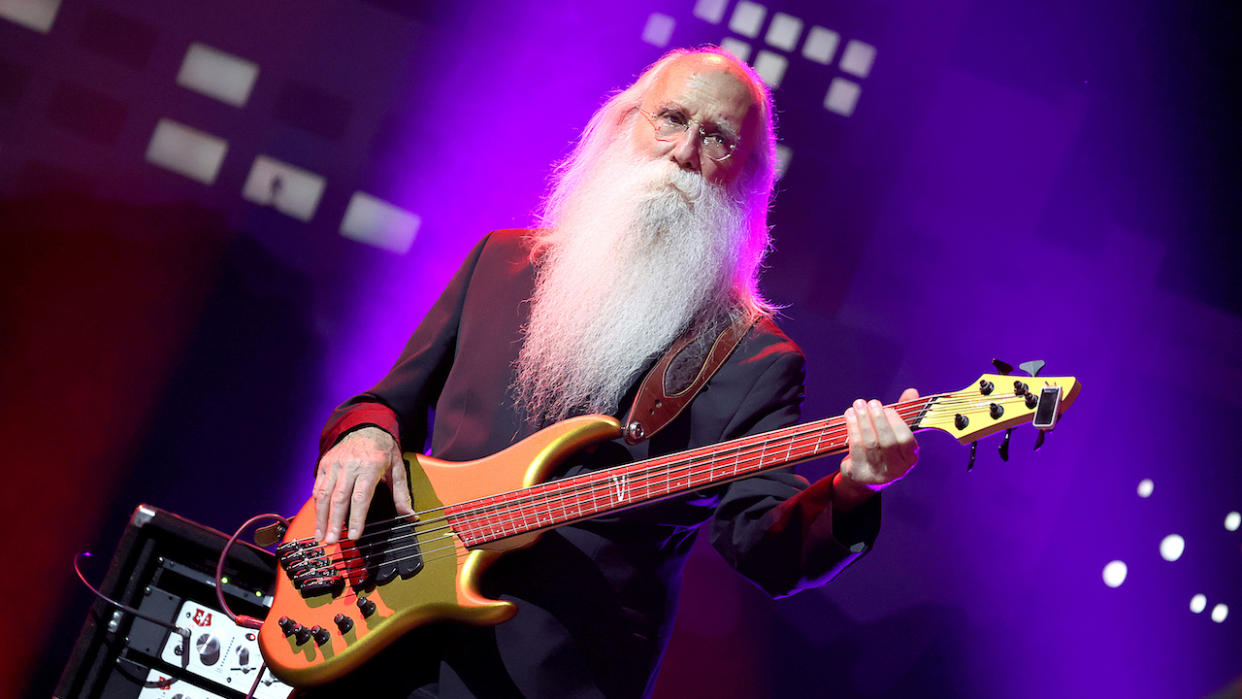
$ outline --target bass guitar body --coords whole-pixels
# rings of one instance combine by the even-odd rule
[[[316,686],[342,676],[411,629],[431,622],[448,621],[480,626],[499,624],[517,613],[513,603],[483,597],[477,588],[481,574],[503,551],[528,546],[536,540],[540,531],[526,531],[504,538],[473,536],[486,519],[486,500],[543,482],[567,456],[592,444],[617,437],[621,428],[614,418],[587,415],[555,424],[496,454],[476,461],[453,463],[408,453],[410,489],[419,518],[368,525],[359,539],[325,546],[314,539],[316,512],[314,499],[307,502],[292,520],[277,553],[280,562],[272,608],[257,637],[261,651],[273,674],[294,687]],[[454,516],[454,507],[470,502],[472,517]]]

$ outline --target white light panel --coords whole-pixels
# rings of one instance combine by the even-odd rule
[[[694,16],[711,23],[717,24],[722,20],[727,3],[727,0],[697,0],[694,7],[693,12]]]
[[[176,79],[178,85],[237,107],[244,106],[250,95],[259,71],[258,65],[253,62],[199,43],[192,43],[189,48]]]
[[[1105,583],[1108,587],[1116,588],[1123,584],[1127,576],[1128,570],[1126,565],[1123,561],[1115,560],[1109,563],[1104,567],[1102,576]]]
[[[841,78],[834,78],[830,85],[824,104],[825,108],[830,111],[846,117],[851,116],[855,109],[861,92],[861,87],[854,82]]]
[[[325,180],[322,176],[263,155],[256,158],[244,185],[242,193],[243,198],[254,203],[272,207],[285,214],[303,221],[309,221],[313,216],[325,187]]]
[[[1236,511],[1232,511],[1226,515],[1224,522],[1225,528],[1229,531],[1237,531],[1242,523],[1242,514]]]
[[[802,30],[803,22],[799,18],[780,12],[773,14],[773,18],[765,37],[768,44],[787,51],[793,51],[796,46]]]
[[[751,46],[746,42],[732,37],[729,37],[722,40],[720,44],[721,49],[733,55],[743,62],[748,62],[751,50]]]
[[[876,54],[875,46],[856,40],[850,40],[846,46],[839,65],[843,71],[865,79],[871,70]]]
[[[352,197],[346,211],[340,230],[342,236],[400,254],[407,252],[411,246],[420,223],[418,216],[363,192],[356,192]]]
[[[803,56],[812,61],[826,65],[831,63],[839,43],[840,37],[837,32],[818,26],[813,26],[808,35],[803,47]]]
[[[642,39],[647,43],[662,47],[667,46],[670,40],[676,21],[670,16],[660,13],[651,13],[642,32]]]
[[[777,178],[779,179],[783,176],[787,169],[792,156],[792,150],[788,147],[782,144],[777,144],[776,148],[777,158]]]
[[[227,141],[218,137],[168,119],[161,119],[157,125],[145,155],[146,161],[208,185],[214,182],[228,149]]]
[[[754,69],[770,88],[778,87],[786,70],[788,61],[784,56],[770,51],[760,50],[753,65]]]
[[[61,4],[61,0],[0,0],[0,17],[11,21],[26,28],[46,34],[50,31]]]
[[[1150,479],[1142,479],[1138,485],[1137,494],[1142,498],[1147,498],[1151,496],[1154,491],[1154,482]]]
[[[758,36],[766,12],[765,8],[757,3],[742,0],[735,8],[729,22],[730,30],[747,37],[754,38]]]
[[[1159,548],[1161,556],[1164,560],[1172,562],[1178,560],[1184,552],[1185,548],[1185,541],[1180,535],[1174,534],[1169,534],[1161,542]]]
[[[1221,603],[1214,606],[1211,613],[1211,620],[1217,623],[1223,623],[1226,619],[1228,615],[1228,608],[1226,604]]]
[[[1190,609],[1193,613],[1198,614],[1204,611],[1206,607],[1206,596],[1200,593],[1193,596],[1190,603]]]

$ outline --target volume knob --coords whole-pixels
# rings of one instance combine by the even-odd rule
[[[376,604],[365,597],[359,596],[356,603],[364,618],[369,618],[376,610]]]
[[[334,618],[334,622],[342,635],[347,633],[354,627],[354,621],[349,616],[342,614],[337,614]]]

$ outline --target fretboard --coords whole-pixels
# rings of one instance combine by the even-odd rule
[[[794,426],[615,467],[598,470],[460,504],[445,508],[465,546],[478,546],[488,542],[576,522],[824,456],[847,450],[847,431],[844,419],[837,417]],[[934,395],[893,406],[911,428],[917,428],[919,420]]]

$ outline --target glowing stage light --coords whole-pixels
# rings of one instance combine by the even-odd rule
[[[1128,569],[1125,563],[1119,560],[1114,560],[1107,564],[1103,570],[1103,579],[1106,585],[1112,588],[1116,588],[1123,584],[1127,576]]]
[[[722,20],[727,4],[727,0],[697,0],[694,7],[693,12],[694,16],[711,23],[717,24]]]
[[[1223,524],[1228,531],[1237,531],[1242,523],[1242,514],[1236,511],[1234,511],[1227,514]]]
[[[788,64],[787,59],[776,53],[761,49],[758,53],[753,66],[755,70],[767,85],[772,88],[778,87],[782,79]]]
[[[794,51],[801,33],[803,25],[802,19],[780,12],[773,14],[772,21],[764,38],[768,44],[786,51]]]
[[[1214,606],[1211,613],[1211,619],[1217,623],[1222,623],[1227,618],[1228,612],[1228,606],[1222,603]]]
[[[846,117],[851,116],[856,106],[861,93],[861,87],[854,82],[841,78],[834,78],[830,85],[829,90],[825,98],[824,107],[830,111]]]
[[[720,47],[724,50],[733,55],[743,62],[749,62],[751,48],[749,44],[744,41],[731,37],[721,40]]]
[[[340,232],[345,237],[401,254],[407,252],[411,246],[420,223],[418,216],[363,192],[356,192],[351,199],[341,225]]]
[[[1170,534],[1163,539],[1160,544],[1160,553],[1163,559],[1170,562],[1178,560],[1183,554],[1185,547],[1185,541],[1180,535],[1174,534]]]
[[[1140,498],[1145,498],[1150,497],[1154,489],[1154,482],[1150,479],[1143,479],[1138,485],[1137,492]]]
[[[782,144],[776,145],[777,157],[777,178],[782,178],[786,170],[792,157],[792,150],[788,147]]]
[[[1206,608],[1206,597],[1202,594],[1195,594],[1190,601],[1190,609],[1192,613],[1199,614]]]
[[[242,107],[247,102],[257,78],[259,67],[253,62],[197,42],[190,45],[176,79],[178,85],[237,107]]]
[[[168,119],[162,119],[158,122],[144,158],[149,162],[208,185],[214,182],[228,149],[226,140]]]
[[[831,64],[841,37],[837,32],[815,25],[810,31],[803,47],[803,56],[812,61],[826,65]]]
[[[251,202],[272,207],[285,214],[302,221],[309,221],[313,216],[325,187],[325,177],[263,155],[256,158],[244,185],[242,194],[243,198]]]
[[[874,46],[858,40],[850,40],[845,47],[840,63],[840,67],[843,71],[861,78],[867,78],[875,59],[876,51]]]
[[[759,35],[759,31],[766,13],[766,8],[756,3],[744,0],[736,6],[728,25],[731,30],[737,33],[750,38],[755,38]]]
[[[46,34],[50,31],[61,4],[61,0],[2,0],[0,4],[0,18],[7,19],[26,28]]]
[[[652,13],[648,18],[642,33],[643,41],[661,47],[668,46],[675,24],[674,18],[661,13]]]

